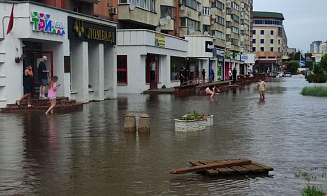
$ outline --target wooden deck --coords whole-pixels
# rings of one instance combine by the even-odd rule
[[[193,166],[191,167],[173,170],[170,171],[171,174],[181,174],[191,172],[199,172],[203,174],[206,174],[211,176],[224,175],[242,174],[242,175],[254,173],[253,174],[267,173],[266,174],[274,169],[270,167],[247,159],[233,159],[231,160],[217,160],[195,161],[189,161],[189,163]]]

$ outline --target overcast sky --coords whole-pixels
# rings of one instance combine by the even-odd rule
[[[288,47],[293,48],[302,49],[304,53],[310,50],[310,44],[314,41],[327,41],[327,0],[262,0],[254,0],[254,11],[258,11],[279,12],[283,14],[285,19],[284,21],[284,25],[288,39]]]

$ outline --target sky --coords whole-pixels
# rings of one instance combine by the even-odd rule
[[[284,22],[284,26],[288,40],[288,48],[294,48],[301,49],[303,53],[310,51],[310,44],[314,41],[327,41],[327,0],[254,0],[253,7],[254,11],[259,11],[278,12],[283,14],[285,19]]]

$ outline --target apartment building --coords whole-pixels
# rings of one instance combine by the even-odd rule
[[[144,90],[159,88],[163,85],[167,87],[175,86],[179,84],[179,72],[182,67],[186,67],[188,80],[197,80],[202,78],[202,69],[206,71],[207,80],[209,73],[213,68],[217,80],[223,80],[228,77],[228,70],[233,67],[237,68],[240,74],[247,74],[248,67],[241,59],[241,55],[245,56],[250,53],[251,45],[251,21],[253,5],[253,0],[179,0],[175,1],[171,0],[119,0],[118,10],[118,60],[119,68],[122,72],[118,72],[118,92],[138,93]],[[168,48],[168,40],[174,40],[175,45]],[[141,79],[136,77],[142,75]]]
[[[310,45],[310,53],[321,53],[320,48],[321,43],[322,45],[322,41],[313,41]]]
[[[32,97],[39,97],[40,82],[38,79],[38,66],[43,56],[47,56],[47,60],[45,63],[49,71],[49,77],[58,76],[58,84],[62,84],[57,91],[57,96],[64,96],[85,103],[93,100],[100,101],[105,99],[117,97],[117,75],[116,22],[108,20],[109,16],[105,19],[95,16],[97,3],[103,3],[96,0],[39,0],[35,1],[0,1],[0,13],[3,23],[0,27],[0,108],[5,106],[9,103],[13,103],[23,95],[22,74],[25,67],[31,65],[34,71],[34,77],[32,83]],[[13,22],[13,27],[10,32],[9,23]],[[9,19],[12,13],[13,19]]]
[[[256,53],[257,60],[253,70],[256,72],[263,73],[271,73],[269,74],[277,73],[279,68],[279,63],[282,62],[282,57],[287,55],[287,38],[283,24],[284,18],[283,14],[274,12],[265,12],[253,11],[253,41],[252,39],[253,46],[252,50]]]

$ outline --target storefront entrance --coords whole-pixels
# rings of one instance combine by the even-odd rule
[[[39,95],[39,90],[40,86],[38,70],[39,64],[42,60],[42,56],[46,56],[47,57],[47,61],[45,63],[48,71],[49,70],[50,70],[49,77],[53,78],[53,52],[51,51],[42,51],[42,43],[36,42],[23,42],[25,46],[24,49],[24,55],[25,55],[23,63],[24,68],[27,66],[31,65],[33,69],[34,76],[32,79],[32,89],[31,96],[34,97],[38,97]]]
[[[159,76],[159,55],[148,54],[147,56],[146,63],[146,82],[150,84],[150,90],[156,89],[158,88]]]
[[[229,60],[225,60],[229,62],[225,62],[225,80],[229,80],[229,71],[232,66],[230,64]]]

